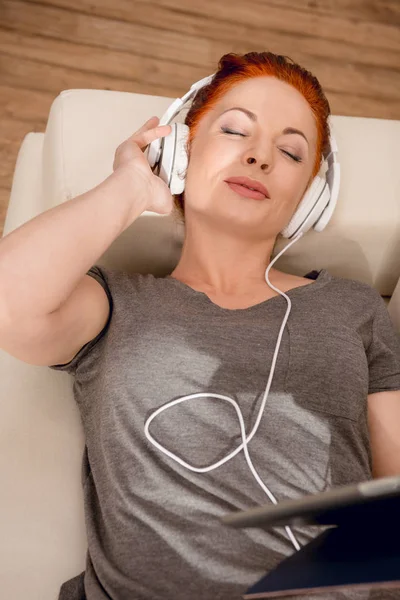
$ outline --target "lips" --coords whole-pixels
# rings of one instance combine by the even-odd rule
[[[228,183],[232,183],[244,186],[245,187],[256,190],[263,194],[268,198],[270,198],[269,192],[265,186],[259,182],[255,180],[249,179],[251,178],[240,176],[242,177],[230,177],[225,181]]]
[[[263,193],[257,190],[251,189],[243,185],[230,182],[226,182],[229,187],[233,191],[240,196],[251,199],[259,201],[265,201],[266,197]]]

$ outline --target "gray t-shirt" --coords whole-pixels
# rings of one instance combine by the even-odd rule
[[[61,586],[60,600],[130,600],[239,600],[248,588],[295,550],[283,529],[233,529],[219,522],[224,513],[268,503],[268,498],[251,474],[243,452],[208,474],[192,472],[163,454],[145,438],[144,422],[156,409],[177,398],[202,391],[230,396],[239,403],[248,433],[252,430],[265,392],[278,336],[287,308],[285,297],[277,296],[245,309],[222,309],[204,294],[173,278],[121,272],[96,266],[88,271],[106,290],[112,311],[103,331],[80,350],[69,364],[49,367],[74,375],[74,394],[82,419],[86,441],[82,471],[88,546],[85,572]],[[247,448],[257,472],[278,501],[372,478],[367,416],[367,394],[389,390],[400,390],[400,341],[380,293],[365,283],[336,277],[324,269],[307,274],[315,282],[288,291],[293,306],[284,330],[269,395],[259,429]],[[229,403],[213,398],[195,398],[168,409],[153,420],[149,430],[160,443],[192,465],[202,467],[215,463],[242,443],[236,411]],[[358,591],[314,594],[309,598],[400,598],[400,590],[376,595]],[[323,531],[319,528],[294,527],[295,536],[302,545]]]

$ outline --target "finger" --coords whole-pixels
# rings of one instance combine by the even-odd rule
[[[137,135],[157,125],[158,118],[159,117],[153,116],[145,122],[140,128],[131,135],[128,139],[131,139]]]
[[[163,125],[164,126],[155,126],[156,123],[158,119],[157,117],[153,118],[152,118],[148,121],[138,130],[129,137],[128,140],[133,140],[137,141],[143,134],[160,129],[164,132],[164,128],[167,127],[169,132],[170,132],[171,127]]]
[[[133,140],[141,147],[150,143],[157,138],[166,136],[170,134],[173,128],[169,125],[163,125],[143,132],[139,134],[132,136]]]
[[[134,135],[135,135],[144,131],[150,128],[155,126],[159,120],[160,119],[156,116],[153,116],[145,122],[135,133]]]

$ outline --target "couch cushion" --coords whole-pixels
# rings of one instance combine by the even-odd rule
[[[400,275],[400,206],[398,202],[400,183],[397,155],[397,144],[400,137],[400,121],[332,115],[331,121],[339,149],[339,159],[341,166],[341,189],[334,217],[322,233],[311,231],[285,253],[274,266],[280,269],[300,276],[313,269],[327,268],[333,275],[357,279],[373,286],[384,296],[391,296]],[[162,116],[174,98],[123,92],[96,90],[68,90],[61,93],[52,105],[45,136],[43,180],[45,207],[50,207],[91,189],[112,173],[114,153],[118,145],[140,127],[152,115]],[[171,271],[178,260],[184,232],[172,215],[163,216],[145,212],[115,241],[98,262],[112,268],[121,268],[131,272],[151,272],[162,275]],[[287,240],[280,237],[275,249],[275,255],[287,244]],[[188,106],[174,121],[183,122]]]

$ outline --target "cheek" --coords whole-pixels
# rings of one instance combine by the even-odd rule
[[[305,178],[304,173],[292,172],[296,169],[286,169],[284,174],[283,171],[279,174],[275,172],[274,180],[270,184],[270,190],[273,201],[272,211],[278,221],[285,223],[292,217],[304,194],[308,179]]]
[[[285,169],[285,173],[280,176],[277,180],[276,187],[276,191],[282,202],[290,205],[299,202],[305,191],[308,181],[308,173],[305,174],[303,170],[297,169]]]
[[[211,192],[214,184],[229,174],[231,174],[234,169],[232,160],[227,153],[225,147],[217,143],[204,145],[199,143],[192,147],[187,170],[186,184],[191,185],[202,185],[203,189],[208,186]]]

